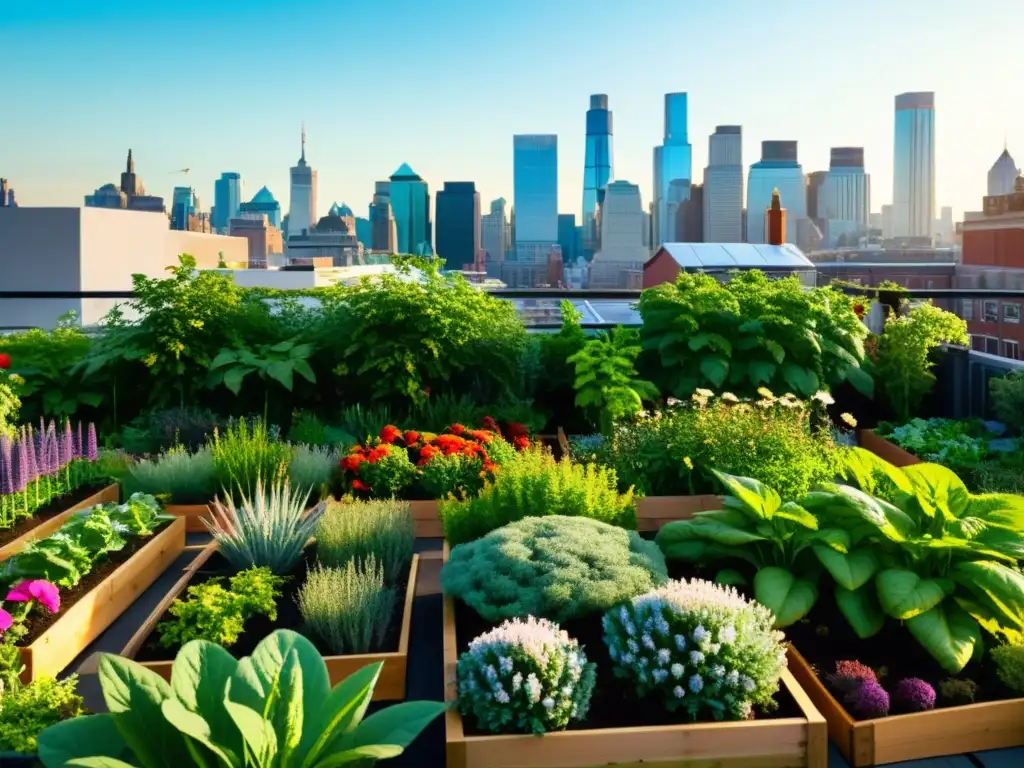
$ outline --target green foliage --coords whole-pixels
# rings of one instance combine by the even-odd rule
[[[5,437],[12,439],[16,437],[16,426],[22,402],[14,392],[7,380],[8,378],[3,370],[0,370],[0,438]]]
[[[273,622],[277,616],[277,602],[281,595],[281,588],[286,579],[272,574],[268,567],[248,568],[230,577],[226,588],[221,577],[213,578],[187,589],[187,599],[176,599],[168,610],[172,617],[161,621],[157,626],[161,646],[168,648],[183,646],[193,640],[206,640],[228,648],[236,643],[243,631],[246,620],[258,615],[265,615]]]
[[[834,388],[846,381],[867,395],[873,394],[873,378],[863,370],[864,340],[868,332],[853,310],[856,299],[830,287],[806,290],[797,277],[771,280],[757,270],[736,273],[725,285],[707,274],[681,273],[674,284],[664,284],[643,292],[638,307],[643,320],[641,335],[644,350],[651,356],[652,378],[661,390],[682,398],[689,397],[697,388],[728,389],[744,395],[762,386],[807,398],[822,388]]]
[[[358,473],[360,478],[372,491],[379,498],[399,497],[403,491],[414,483],[417,477],[417,469],[409,457],[406,449],[384,444],[376,448],[384,454],[375,462],[366,461],[360,465]]]
[[[325,509],[323,502],[307,512],[308,491],[292,491],[288,481],[276,482],[265,493],[262,481],[257,476],[254,495],[243,494],[239,506],[229,497],[224,504],[217,500],[211,507],[213,521],[205,523],[218,545],[220,553],[238,570],[254,567],[268,567],[275,574],[286,575],[297,567],[307,546],[310,542]]]
[[[395,501],[359,501],[345,504],[331,503],[316,528],[317,559],[324,566],[338,568],[350,561],[364,562],[372,556],[381,564],[387,583],[393,583],[407,571],[414,552],[416,526],[407,504]]]
[[[60,681],[50,678],[37,679],[26,685],[17,685],[13,688],[0,693],[0,752],[13,752],[23,754],[35,754],[37,747],[37,738],[46,728],[61,721],[81,716],[85,713],[84,700],[76,692],[78,678],[76,674]]]
[[[1024,695],[1024,645],[1006,644],[992,649],[991,656],[996,666],[999,679],[1010,691],[1017,695]]]
[[[177,447],[182,447],[190,451],[195,451],[204,446],[223,421],[210,410],[191,406],[148,410],[132,421],[123,431],[122,440],[125,450],[132,454],[150,454],[164,452]]]
[[[340,446],[345,447],[357,441],[354,437],[340,429],[327,426],[315,413],[308,411],[299,411],[294,414],[288,436],[290,442],[297,445],[307,445],[317,447]]]
[[[576,405],[585,408],[594,416],[593,421],[603,434],[611,436],[615,422],[640,413],[643,409],[643,400],[655,400],[659,395],[657,388],[649,382],[639,378],[634,365],[641,351],[638,331],[620,328],[586,342],[583,349],[569,357],[567,362],[575,364]]]
[[[932,390],[935,380],[929,355],[932,350],[944,343],[968,345],[965,321],[953,314],[928,303],[915,306],[906,314],[900,316],[890,315],[878,340],[877,348],[876,373],[886,400],[899,419],[906,422],[916,413],[925,396]]]
[[[405,421],[421,431],[434,432],[441,432],[452,424],[478,424],[482,417],[482,408],[473,398],[466,394],[457,396],[448,391],[437,394],[432,393],[430,397],[412,407]],[[380,434],[378,430],[372,434]]]
[[[644,540],[634,531],[627,531],[593,519],[551,516],[525,518],[494,531],[482,538],[453,548],[448,562],[442,570],[441,580],[444,593],[461,600],[487,621],[497,622],[509,618],[533,616],[561,623],[593,613],[604,611],[664,583],[666,579],[665,561],[655,544]]]
[[[551,515],[569,517],[584,517],[627,528],[636,528],[635,505],[631,490],[621,495],[617,489],[617,480],[614,471],[593,465],[584,466],[564,460],[556,462],[546,450],[531,448],[502,465],[493,482],[486,484],[478,495],[459,500],[452,498],[440,502],[440,513],[447,541],[452,545],[469,542],[509,523],[525,518]]]
[[[1009,427],[1019,433],[1024,433],[1024,371],[1012,371],[1007,376],[990,379],[989,388],[994,411],[997,418]]]
[[[397,597],[396,587],[385,583],[383,565],[371,554],[360,560],[350,559],[341,567],[317,567],[310,570],[298,594],[299,608],[306,626],[310,632],[322,641],[332,653],[337,655],[362,654],[381,649],[391,622]]]
[[[941,697],[948,705],[958,706],[976,703],[975,702],[979,687],[977,683],[970,679],[949,678],[940,682],[939,691]]]
[[[371,436],[379,435],[385,426],[401,421],[393,416],[391,409],[387,406],[378,406],[370,407],[357,403],[343,409],[338,420],[338,426],[341,432],[352,437],[343,441],[352,444],[368,440]]]
[[[274,439],[264,421],[256,417],[250,425],[244,418],[231,423],[223,433],[216,429],[211,444],[213,454],[217,485],[227,495],[237,498],[243,494],[252,496],[257,480],[262,479],[272,482],[280,479],[285,475],[292,451],[289,446]]]
[[[316,376],[308,361],[315,348],[310,344],[300,344],[297,338],[271,344],[256,345],[255,351],[245,348],[223,348],[210,364],[207,386],[214,388],[222,385],[237,396],[245,379],[250,373],[255,373],[264,381],[273,380],[290,392],[293,390],[295,373],[315,385]]]
[[[315,447],[307,445],[299,445],[294,448],[288,467],[288,475],[291,485],[300,490],[308,490],[313,494],[322,497],[327,495],[326,491],[330,486],[337,470],[340,456],[336,450],[326,447]]]
[[[183,647],[175,660],[170,683],[130,659],[103,653],[99,663],[99,678],[109,712],[65,721],[50,727],[39,736],[39,758],[45,768],[62,768],[68,764],[123,768],[134,765],[144,768],[195,765],[229,768],[274,768],[285,764],[310,768],[329,768],[344,764],[356,766],[399,755],[446,706],[439,702],[408,702],[394,705],[364,718],[383,663],[368,665],[330,689],[327,667],[314,645],[297,633],[279,629],[261,642],[252,655],[237,662],[226,650],[212,643],[197,640]]]
[[[168,497],[170,503],[184,505],[208,503],[216,493],[215,469],[212,450],[204,446],[195,453],[190,453],[183,447],[171,449],[155,459],[142,459],[129,467],[125,483],[128,491]]]

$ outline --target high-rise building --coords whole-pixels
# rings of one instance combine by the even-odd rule
[[[1015,162],[1005,146],[1003,151],[988,173],[987,188],[987,196],[994,196],[1008,195],[1014,193],[1014,186],[1019,172]]]
[[[365,250],[369,250],[372,242],[372,226],[369,218],[355,217],[356,236],[359,242],[363,244]]]
[[[894,237],[894,217],[893,204],[881,205],[882,233],[883,239],[890,239]]]
[[[504,261],[510,246],[510,229],[506,213],[506,202],[504,198],[500,198],[491,202],[489,213],[481,216],[481,247],[486,255],[486,262],[490,263]]]
[[[558,168],[557,135],[527,135],[513,136],[514,164],[515,253],[517,260],[545,260],[552,247],[558,247]]]
[[[654,148],[654,189],[653,193],[654,215],[655,249],[664,243],[679,241],[684,233],[676,232],[677,210],[688,197],[692,181],[692,148],[688,140],[688,93],[667,93],[664,98],[664,134],[663,145]]]
[[[461,270],[477,263],[481,247],[480,229],[481,223],[480,198],[473,182],[446,182],[442,190],[436,193],[436,222],[435,253],[444,260],[447,269]]]
[[[893,191],[893,218],[894,236],[898,238],[913,237],[932,238],[934,233],[935,203],[935,126],[934,93],[930,92],[901,93],[895,97],[894,182]]]
[[[817,218],[825,221],[829,246],[835,246],[842,235],[848,237],[866,234],[869,224],[870,200],[870,178],[865,172],[863,147],[836,147],[831,149],[830,167],[823,185],[818,189]]]
[[[747,243],[766,243],[768,234],[765,230],[765,214],[772,202],[773,191],[777,190],[786,209],[786,242],[796,243],[798,222],[806,216],[806,183],[802,168],[798,161],[798,146],[796,141],[762,141],[762,159],[749,167],[747,191]]]
[[[290,204],[288,220],[288,237],[311,232],[317,220],[317,171],[307,164],[305,155],[306,133],[303,125],[301,137],[301,153],[300,158],[296,166],[291,168],[291,187]]]
[[[641,270],[649,255],[649,250],[643,243],[644,213],[639,186],[620,180],[609,183],[606,188],[600,216],[600,246],[589,266],[589,286],[593,288],[627,288],[627,273]]]
[[[558,214],[558,241],[561,248],[564,262],[568,264],[574,263],[578,255],[576,246],[577,236],[577,231],[582,229],[577,227],[575,214]]]
[[[684,237],[683,242],[704,242],[704,209],[705,189],[702,184],[692,184],[688,200],[680,206],[679,215],[681,222],[681,231]]]
[[[585,260],[592,259],[600,244],[600,226],[598,220],[598,211],[603,202],[605,188],[613,176],[613,137],[612,114],[608,107],[608,95],[600,94],[590,96],[590,108],[586,115],[586,139],[582,215],[581,223],[583,239],[582,255]],[[563,259],[565,264],[572,264],[572,259],[563,248]]]
[[[819,193],[826,180],[828,175],[828,171],[815,171],[807,174],[806,212],[809,219],[816,220],[822,217],[818,207]]]
[[[15,197],[15,191],[9,187],[8,179],[0,178],[0,207],[10,207],[8,208],[18,207]]]
[[[395,252],[403,254],[427,255],[432,253],[432,232],[429,189],[427,183],[404,162],[390,178],[389,189],[389,198],[396,225],[397,239]]]
[[[717,126],[714,134],[709,137],[709,163],[704,172],[702,211],[702,241],[707,242],[733,243],[742,241],[743,177],[742,154],[742,126]]]
[[[251,201],[240,203],[240,215],[251,214],[261,214],[266,216],[270,226],[278,229],[282,228],[281,208],[279,203],[267,187],[263,186],[254,196]]]
[[[396,223],[390,201],[390,181],[376,181],[375,190],[369,209],[369,217],[371,229],[371,236],[369,246],[371,250],[389,254],[397,252],[397,234]]]
[[[935,237],[937,244],[948,245],[953,245],[954,226],[952,208],[948,206],[943,206],[940,210],[940,216],[935,222],[934,229]]]
[[[190,187],[179,186],[174,188],[172,202],[170,228],[176,230],[210,233],[211,229],[209,214],[202,213],[200,200],[194,189]]]
[[[242,188],[241,175],[236,172],[224,172],[219,179],[215,181],[215,187],[214,194],[215,200],[213,212],[211,217],[213,228],[218,232],[226,232],[231,219],[237,218],[240,212]]]
[[[162,197],[147,195],[142,181],[135,173],[134,163],[131,149],[128,149],[126,168],[121,174],[119,187],[113,184],[107,184],[100,187],[91,195],[85,196],[85,207],[121,208],[133,210],[166,213],[166,208]]]

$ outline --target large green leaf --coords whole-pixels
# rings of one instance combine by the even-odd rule
[[[819,380],[817,375],[811,370],[805,367],[795,363],[785,363],[782,367],[782,374],[784,379],[794,390],[796,394],[806,397],[813,395],[819,388]]]
[[[872,452],[858,446],[842,451],[840,473],[845,478],[853,482],[861,490],[867,492],[873,492],[879,477],[887,479],[900,490],[906,493],[913,493],[913,487],[903,470],[886,461]]]
[[[104,713],[75,718],[57,723],[45,729],[37,738],[38,757],[46,768],[59,768],[66,765],[75,758],[96,757],[102,756],[115,759],[126,757],[127,746],[111,714]]]
[[[233,702],[230,698],[230,681],[223,705],[239,731],[246,745],[247,750],[252,756],[257,765],[269,765],[278,756],[278,742],[273,724],[259,713],[244,705]]]
[[[822,484],[822,490],[832,494],[830,505],[844,507],[875,527],[887,538],[896,542],[903,542],[917,531],[914,521],[902,510],[889,503],[850,486],[835,484]],[[804,497],[803,502],[806,507],[811,503]]]
[[[811,547],[819,561],[829,572],[837,583],[848,591],[858,590],[868,582],[878,569],[878,561],[874,553],[866,548],[861,548],[845,554],[823,544],[816,544]]]
[[[766,361],[755,361],[749,361],[748,370],[748,376],[752,384],[756,386],[770,382],[774,376],[777,369],[776,364]]]
[[[745,558],[743,550],[718,544],[705,537],[699,527],[694,524],[694,520],[668,522],[656,534],[656,543],[666,558],[688,562],[700,562],[704,560],[731,557]]]
[[[923,579],[912,571],[901,569],[888,569],[877,573],[876,584],[879,600],[885,613],[897,619],[906,620],[928,611],[941,603],[952,590],[947,580]]]
[[[706,347],[730,357],[732,353],[732,345],[722,334],[702,332],[694,335],[689,340],[688,345],[691,350],[696,352]]]
[[[448,708],[444,703],[429,701],[416,701],[396,704],[376,712],[365,719],[353,730],[347,733],[332,746],[339,751],[377,746],[406,748],[430,723]]]
[[[784,519],[797,524],[803,528],[814,531],[818,529],[818,521],[816,517],[797,503],[791,501],[783,503],[774,513],[774,517]]]
[[[764,341],[764,345],[765,347],[773,357],[777,363],[782,364],[786,356],[786,351],[778,342],[769,339]]]
[[[238,395],[245,377],[256,369],[253,367],[237,365],[230,368],[224,373],[223,382],[226,388],[228,388],[233,394]]]
[[[732,526],[713,519],[697,517],[692,520],[694,533],[702,538],[727,546],[738,546],[759,541],[764,541],[764,537],[745,529]]]
[[[947,468],[937,464],[922,463],[902,468],[904,473],[911,483],[914,497],[924,514],[931,518],[938,516],[942,520],[951,521],[959,518],[967,511],[970,501],[970,495],[965,485],[956,474]]]
[[[209,366],[211,370],[217,369],[233,363],[237,362],[238,358],[238,354],[235,350],[227,349],[222,349],[216,356]]]
[[[316,377],[314,371],[305,359],[295,359],[293,362],[295,371],[304,378],[311,383],[316,383]]]
[[[767,567],[759,570],[754,579],[754,595],[756,600],[771,610],[776,619],[775,626],[781,628],[792,625],[808,614],[818,598],[818,588],[813,582],[794,576],[790,571],[776,567]]]
[[[977,622],[953,601],[948,601],[906,621],[906,626],[916,639],[948,673],[957,674],[965,667],[975,653],[976,648],[982,644],[980,628]]]
[[[847,381],[861,394],[871,399],[874,399],[875,391],[875,383],[873,377],[860,367],[849,366],[845,370],[845,376]]]
[[[334,687],[318,711],[314,729],[308,729],[307,734],[313,734],[313,739],[307,743],[305,737],[296,762],[303,768],[314,768],[323,754],[328,754],[332,743],[343,734],[351,731],[361,722],[370,703],[383,663],[379,662],[362,667]]]
[[[173,664],[171,676],[171,688],[183,708],[200,717],[207,723],[221,746],[236,754],[242,754],[241,736],[235,728],[222,703],[228,680],[237,672],[238,662],[226,649],[212,642],[197,640],[185,644],[178,653]]]
[[[952,577],[972,591],[984,594],[987,599],[1003,616],[1004,625],[1024,631],[1024,577],[1016,570],[995,562],[977,561],[959,563],[954,570]]]
[[[713,470],[714,475],[730,494],[741,503],[744,509],[757,519],[770,520],[782,503],[780,496],[775,490],[755,479],[736,476]]]
[[[825,546],[840,553],[846,554],[849,550],[851,546],[851,538],[849,532],[841,528],[823,528],[810,535],[809,540],[819,542]]]
[[[747,578],[736,569],[728,568],[719,570],[715,577],[715,583],[723,585],[740,586],[744,586],[748,584]]]
[[[189,710],[176,698],[164,700],[161,710],[167,722],[199,744],[189,746],[199,752],[200,759],[206,760],[207,756],[204,752],[204,748],[211,753],[210,757],[220,760],[223,765],[230,766],[240,765],[245,762],[240,758],[244,753],[240,747],[238,751],[234,751],[223,745],[228,739],[237,740],[241,746],[242,740],[237,728],[222,706],[220,708],[224,713],[229,725],[229,731],[217,731],[215,735],[209,723],[204,717]],[[221,740],[219,744],[215,739]]]
[[[292,391],[293,387],[293,361],[273,361],[267,367],[266,372],[268,376],[282,385],[287,391]]]
[[[1024,496],[1008,494],[984,494],[971,497],[969,508],[964,515],[979,517],[989,525],[1004,527],[1018,533],[1024,532]]]
[[[716,356],[709,356],[702,359],[700,363],[700,371],[706,378],[716,389],[721,387],[727,376],[729,371],[729,363],[727,359]]]
[[[837,584],[835,590],[835,597],[837,606],[859,638],[864,639],[874,636],[881,630],[885,622],[885,616],[878,603],[875,590],[871,584],[866,584],[859,589],[852,591]]]
[[[120,759],[109,757],[84,757],[71,760],[61,765],[70,768],[136,768],[132,764]]]

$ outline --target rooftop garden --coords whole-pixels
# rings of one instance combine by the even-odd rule
[[[0,675],[0,749],[56,765],[183,765],[331,765],[398,756],[445,708],[449,766],[543,766],[568,753],[585,766],[691,759],[729,766],[769,758],[779,765],[824,768],[825,720],[840,751],[856,766],[891,762],[884,721],[929,711],[936,734],[902,758],[1024,744],[1021,728],[988,733],[960,708],[987,702],[991,718],[1016,717],[1024,705],[1024,497],[1020,374],[991,381],[997,422],[931,419],[936,357],[967,338],[963,321],[929,304],[899,306],[876,336],[863,324],[871,299],[745,271],[725,283],[692,273],[641,294],[642,327],[590,333],[567,301],[556,333],[529,333],[510,304],[418,260],[424,280],[386,274],[353,286],[318,290],[313,304],[294,294],[246,290],[184,258],[163,279],[136,277],[133,306],[112,310],[102,334],[87,334],[72,323],[0,338]],[[428,662],[450,678],[431,701],[390,704],[362,720],[367,703],[405,700],[407,665],[418,652],[410,626],[423,548],[442,548],[444,652]],[[179,557],[190,564],[172,589],[159,595],[128,644],[98,662],[108,712],[86,716],[71,665]],[[678,754],[685,733],[701,733],[697,754]],[[185,550],[186,533],[199,537],[201,551]],[[625,727],[648,728],[648,739],[631,738]],[[743,735],[717,726],[735,720]]]

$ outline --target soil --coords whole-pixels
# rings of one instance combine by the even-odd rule
[[[688,715],[681,710],[671,714],[653,697],[638,700],[632,685],[613,676],[611,663],[603,638],[600,614],[561,624],[562,628],[584,648],[589,661],[597,664],[597,679],[586,720],[570,723],[568,730],[590,730],[628,727],[677,725],[689,723]],[[466,651],[472,639],[495,627],[496,623],[486,621],[470,608],[456,600],[456,637],[460,653]],[[754,719],[771,719],[803,716],[796,701],[781,687],[775,698],[779,708],[771,712],[755,711]],[[492,735],[477,728],[470,717],[463,722],[466,735],[475,736]]]
[[[303,620],[298,606],[298,592],[305,581],[307,570],[316,562],[315,546],[309,548],[299,566],[289,575],[289,579],[282,588],[282,594],[277,603],[277,621],[271,621],[267,616],[256,616],[247,621],[243,632],[235,644],[227,648],[236,658],[251,655],[260,641],[276,629],[289,629],[301,632],[309,639],[323,656],[335,655],[317,636],[302,631]],[[369,653],[385,653],[398,651],[409,573],[407,568],[397,581],[395,606],[387,634],[380,646],[371,648]],[[214,578],[231,576],[238,572],[217,552],[195,573],[188,586],[196,586]],[[166,661],[174,659],[180,646],[166,648],[160,645],[158,632],[154,629],[134,658],[139,662],[154,661]],[[166,611],[160,616],[160,622],[174,618]],[[181,599],[187,595],[183,591]]]
[[[106,487],[109,483],[99,482],[101,483],[92,483],[77,489],[68,494],[56,498],[41,507],[30,517],[21,519],[14,527],[0,530],[0,546],[8,544],[44,522],[62,513],[71,507],[83,501]]]

